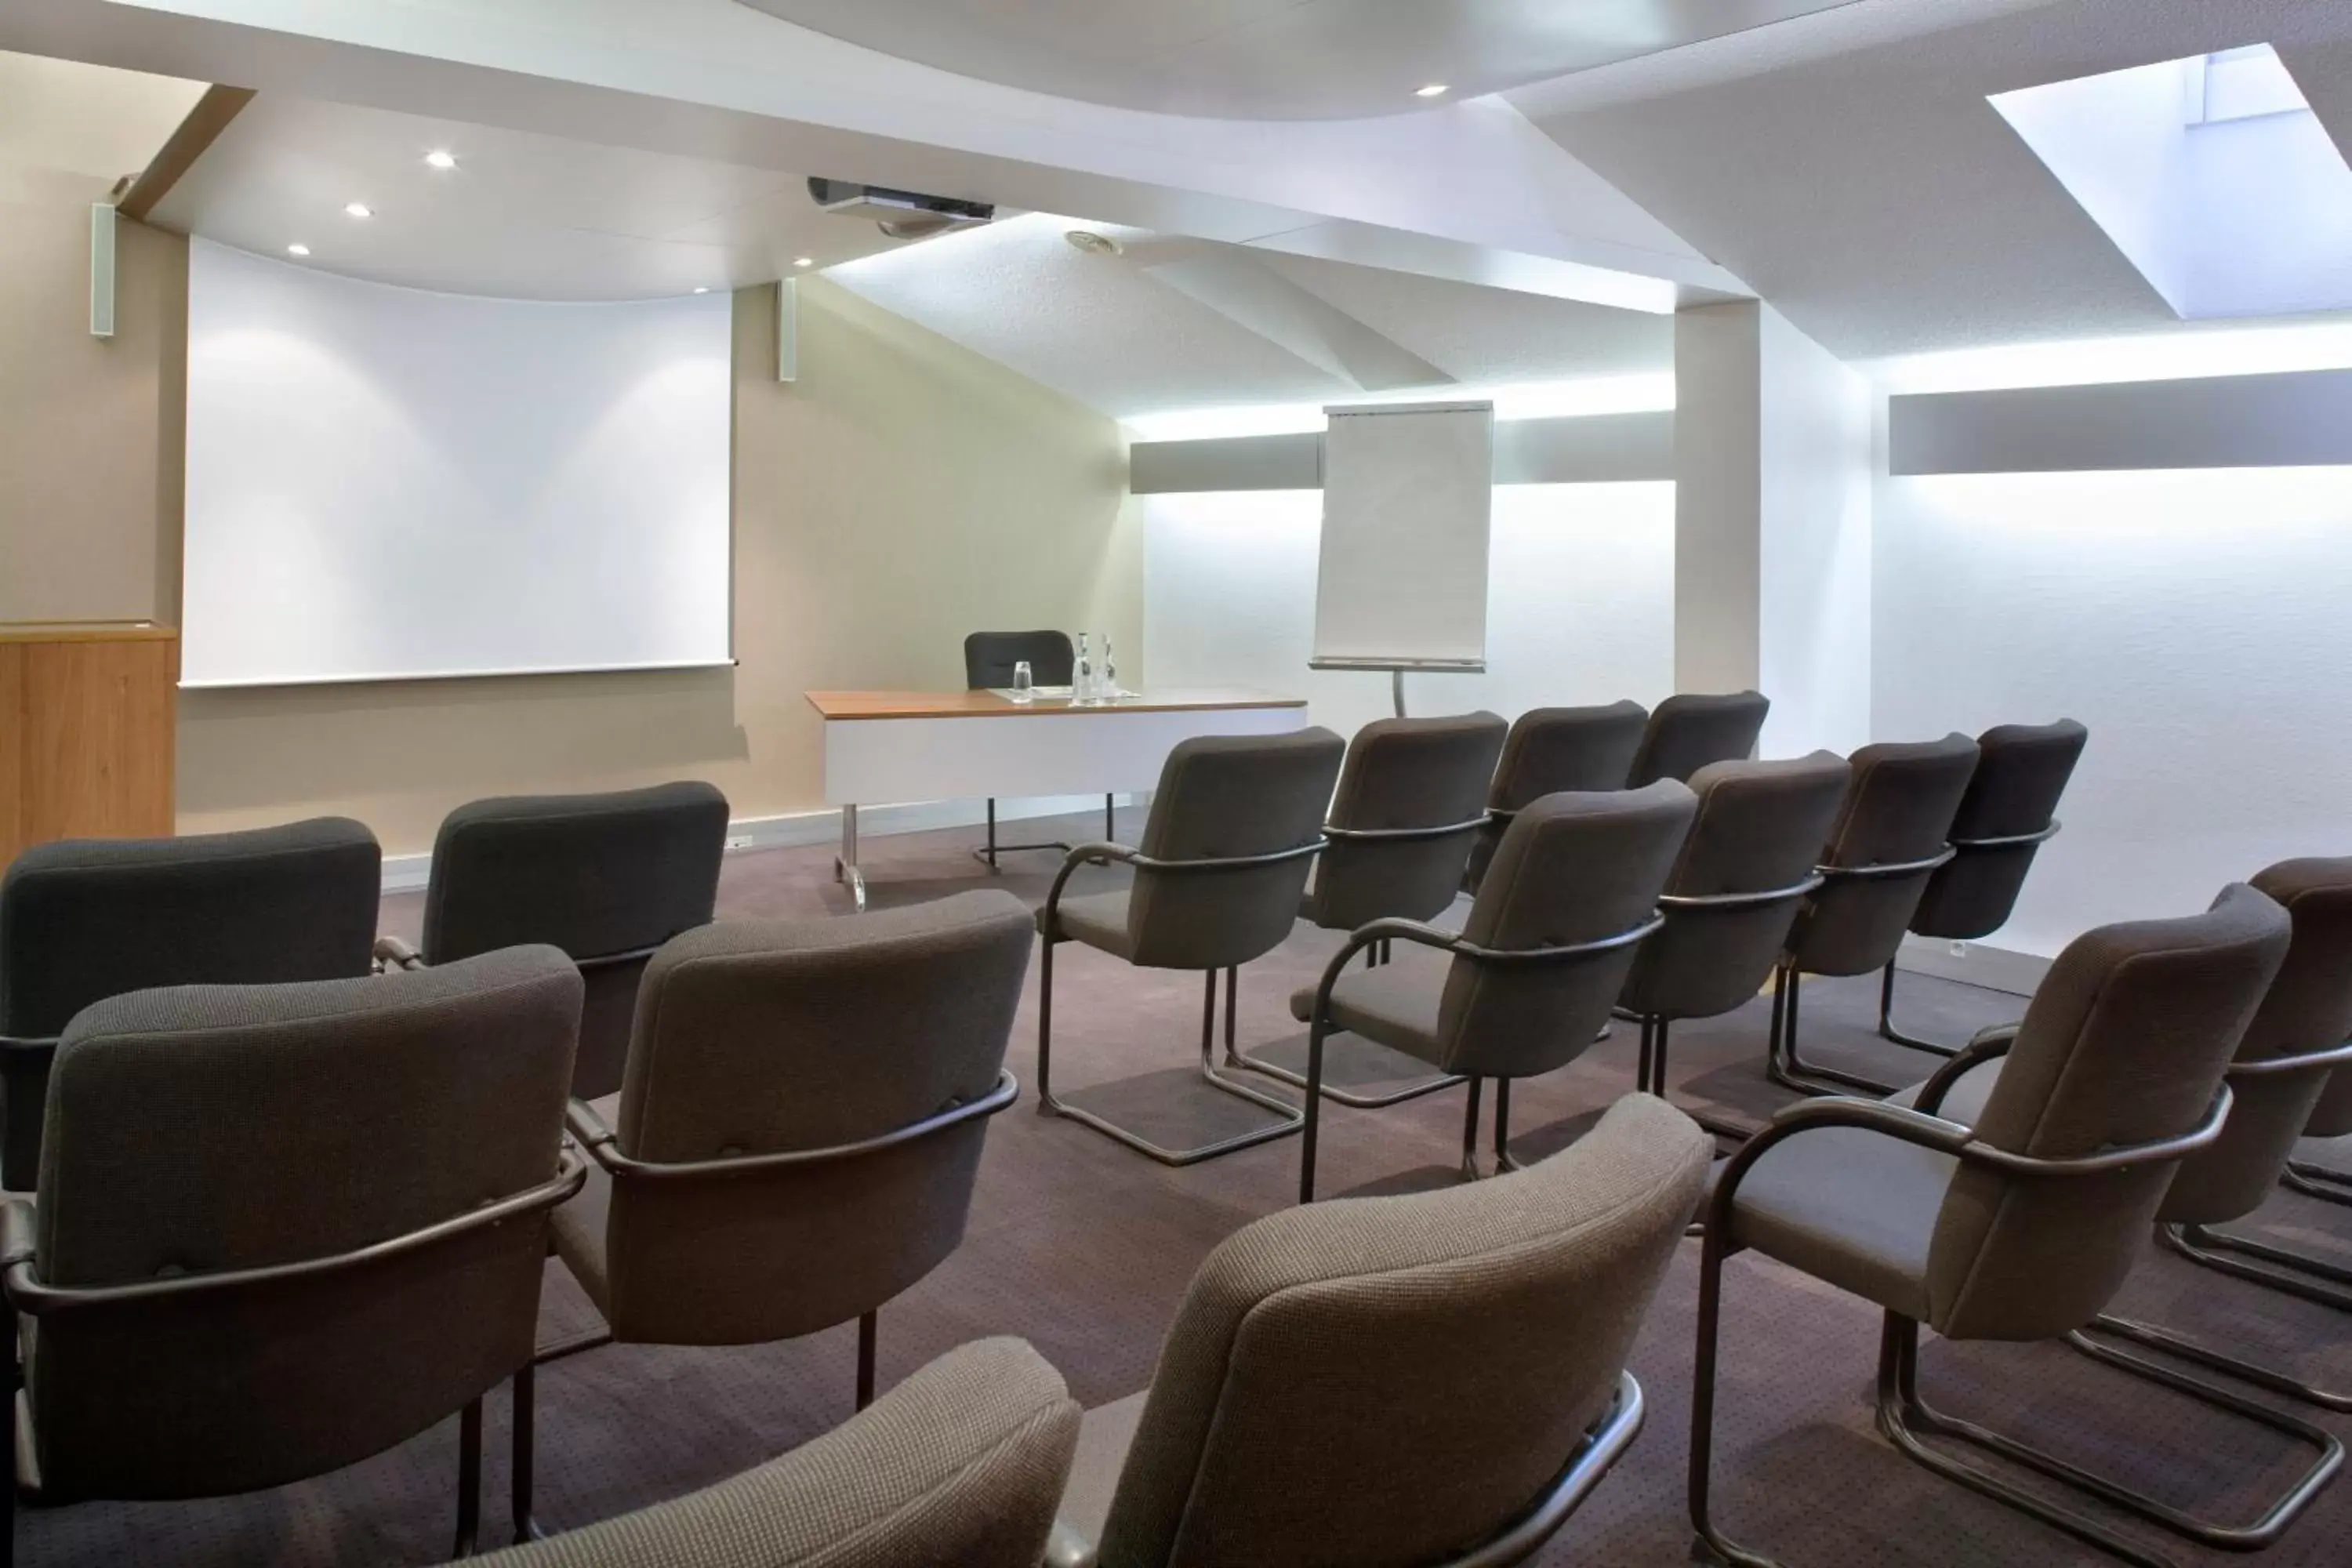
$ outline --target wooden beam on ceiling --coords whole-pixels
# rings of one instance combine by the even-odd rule
[[[209,87],[142,172],[132,182],[117,205],[121,216],[142,221],[257,94],[249,89],[215,85]]]

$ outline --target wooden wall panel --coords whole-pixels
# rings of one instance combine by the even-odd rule
[[[29,844],[62,837],[160,837],[173,833],[178,640],[169,627],[131,626],[0,626],[0,713],[10,721],[0,727],[0,866]]]

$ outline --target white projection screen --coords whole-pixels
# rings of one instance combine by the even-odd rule
[[[182,685],[224,687],[722,665],[730,658],[730,300],[726,293],[628,303],[546,303],[446,295],[348,279],[196,240],[191,242]]]
[[[1492,405],[1484,403],[1330,407],[1323,447],[1323,501],[1312,666],[1322,668],[1426,668],[1482,671],[1485,662],[1493,467]]]

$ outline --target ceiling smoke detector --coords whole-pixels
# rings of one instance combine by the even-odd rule
[[[1123,247],[1116,239],[1098,232],[1082,229],[1073,229],[1066,232],[1065,237],[1067,243],[1079,251],[1091,255],[1115,257],[1123,253]]]

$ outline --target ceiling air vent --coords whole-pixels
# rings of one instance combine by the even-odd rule
[[[873,219],[887,237],[902,239],[921,238],[951,229],[992,222],[995,210],[992,205],[811,176],[807,184],[813,199],[824,211]]]

